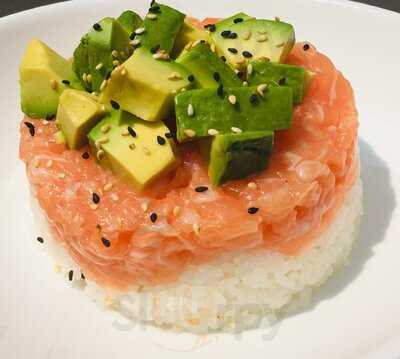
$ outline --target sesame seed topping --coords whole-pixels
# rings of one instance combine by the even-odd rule
[[[236,24],[242,22],[243,22],[243,18],[236,18],[232,21]]]
[[[44,243],[44,239],[42,237],[38,237],[36,238],[39,243],[43,244]]]
[[[279,81],[279,85],[281,85],[281,86],[286,84],[286,78],[281,78]]]
[[[310,49],[310,45],[306,43],[306,44],[303,45],[303,49],[304,51],[308,51]]]
[[[98,204],[100,201],[100,197],[97,193],[93,192],[95,193],[92,193],[92,199],[93,203]]]
[[[217,94],[221,97],[222,97],[224,93],[224,89],[223,84],[220,84],[217,89]]]
[[[119,198],[115,193],[112,193],[111,196],[110,196],[113,201],[116,202],[120,199]]]
[[[261,56],[256,59],[260,61],[265,61],[269,62],[270,60],[271,59],[265,56]]]
[[[242,38],[245,40],[249,40],[251,36],[251,34],[252,34],[250,30],[247,30],[243,33]]]
[[[169,81],[170,80],[178,80],[182,79],[181,75],[176,72],[174,72],[172,73],[168,76]]]
[[[107,124],[102,126],[101,125],[100,131],[105,134],[105,133],[109,132],[109,131],[111,128],[111,126]]]
[[[108,191],[112,189],[113,185],[113,183],[109,182],[111,183],[106,183],[108,184],[104,185],[103,189],[104,191]]]
[[[194,116],[194,109],[192,104],[189,104],[187,108],[187,115],[191,117]]]
[[[143,147],[142,149],[144,154],[148,156],[151,155],[151,151],[146,147]]]
[[[151,212],[150,219],[152,223],[155,223],[157,221],[158,217],[158,216],[157,214],[153,212],[152,214]]]
[[[93,26],[93,29],[96,31],[101,31],[102,29],[101,25],[99,23],[95,23]]]
[[[220,74],[218,72],[214,72],[213,77],[215,81],[219,82],[220,80]]]
[[[70,81],[65,79],[66,80],[62,80],[62,83],[66,85],[70,85]]]
[[[50,122],[47,120],[43,120],[41,121],[42,125],[47,126]]]
[[[159,52],[155,54],[153,54],[153,58],[157,60],[169,60],[170,58],[168,54],[166,53]]]
[[[70,282],[71,281],[73,280],[73,274],[74,274],[73,270],[70,270],[68,274],[68,278]]]
[[[156,45],[150,49],[150,51],[153,55],[154,54],[158,53],[161,47],[160,44],[158,44]]]
[[[221,32],[221,36],[225,38],[228,38],[231,33],[231,31],[229,30],[225,30]]]
[[[237,54],[238,52],[239,51],[235,48],[228,48],[228,51],[232,53],[233,54]]]
[[[242,86],[244,87],[248,87],[249,83],[247,81],[243,81]]]
[[[130,145],[129,143],[129,148],[132,150],[136,148],[136,147],[135,143],[131,143]]]
[[[121,73],[122,76],[124,76],[128,73],[127,72],[126,68],[122,68],[120,73]]]
[[[29,129],[30,136],[33,137],[35,136],[35,126],[30,122],[26,121],[25,123],[24,121],[25,126]]]
[[[234,133],[238,134],[242,133],[242,130],[239,128],[235,127],[231,127],[231,131]]]
[[[97,151],[96,156],[98,160],[101,160],[104,156],[105,152],[104,151],[100,149],[101,150]]]
[[[85,73],[83,73],[82,78],[83,82],[87,82],[87,74]]]
[[[280,22],[281,21],[280,17],[276,16],[275,19],[275,21]]]
[[[228,101],[233,105],[235,105],[237,101],[236,96],[234,95],[229,95],[228,97]]]
[[[132,39],[129,43],[130,45],[135,47],[141,44],[141,40],[137,39],[133,40]]]
[[[281,47],[285,46],[285,44],[287,43],[283,42],[276,45],[277,48],[281,48]]]
[[[174,136],[174,134],[169,132],[167,133],[165,133],[165,137],[168,139],[172,139]]]
[[[247,58],[251,58],[253,56],[252,53],[251,53],[248,51],[243,51],[242,53],[243,57]]]
[[[143,34],[143,33],[147,30],[143,27],[136,29],[134,33],[137,35]]]
[[[248,209],[248,213],[250,214],[254,214],[258,212],[259,210],[259,208],[255,207],[251,207],[249,208]]]
[[[97,143],[101,145],[102,144],[108,143],[109,142],[109,138],[108,138],[104,136],[105,137],[102,137],[96,141]]]
[[[125,51],[120,51],[119,54],[120,57],[124,58],[126,55]]]
[[[211,32],[215,32],[216,31],[216,27],[215,24],[208,24],[204,26],[205,29]]]
[[[114,66],[118,66],[120,64],[119,60],[114,60],[113,63]]]
[[[100,87],[100,91],[103,91],[106,87],[108,83],[108,81],[107,80],[103,80],[103,82],[102,82]]]
[[[257,38],[257,42],[264,42],[268,40],[268,39],[267,35],[261,35]]]
[[[141,202],[141,208],[145,213],[148,209],[148,207],[149,207],[147,202],[143,202],[142,204]]]
[[[268,31],[264,29],[262,30],[258,30],[257,33],[261,35],[264,35],[268,33]]]
[[[255,104],[257,102],[258,98],[257,94],[254,94],[254,93],[250,96],[249,100],[251,104]]]
[[[254,182],[249,182],[248,184],[248,188],[251,189],[255,190],[256,188],[257,190],[257,184]]]
[[[153,6],[154,2],[152,0],[151,8],[150,6],[149,12],[154,13],[161,13],[160,8],[160,6],[156,5]]]
[[[185,131],[184,129],[184,134],[188,137],[192,138],[196,136],[196,132],[194,130],[190,129],[186,129]]]
[[[208,133],[210,136],[214,136],[219,134],[219,131],[215,129],[210,129],[209,128]]]
[[[91,74],[87,74],[86,79],[87,83],[91,83],[92,81],[92,75]]]
[[[192,74],[188,76],[188,80],[189,82],[193,82],[195,79],[194,74],[193,76]]]
[[[180,212],[180,208],[179,206],[175,206],[173,209],[173,214],[174,216],[178,216]]]
[[[96,65],[95,69],[98,71],[102,69],[104,65],[102,64],[104,63],[100,63]]]
[[[104,246],[108,248],[111,246],[111,242],[107,239],[103,237],[102,236],[101,240]]]
[[[118,57],[119,55],[117,50],[113,50],[112,53],[111,53],[114,58]]]
[[[228,37],[230,39],[236,39],[238,37],[237,33],[231,32]]]
[[[81,279],[84,280],[86,279],[84,273],[81,273]]]
[[[55,79],[51,79],[50,81],[50,85],[53,90],[56,90],[57,88],[57,81]]]
[[[49,168],[53,165],[53,161],[52,160],[48,160],[46,163],[46,167]]]
[[[201,228],[199,224],[198,223],[194,223],[196,224],[193,224],[193,229],[196,235],[199,235]]]
[[[166,140],[161,136],[157,136],[157,143],[160,145],[164,145],[166,144]]]
[[[36,157],[33,161],[33,165],[36,169],[37,168],[40,166],[40,163],[38,159]]]
[[[267,90],[267,84],[261,84],[257,86],[257,91],[260,96],[264,96],[265,91]]]
[[[220,59],[224,62],[226,62],[226,57],[225,56],[221,56]]]
[[[125,129],[121,132],[121,136],[129,136],[130,134],[129,130],[127,129],[129,128]]]
[[[137,134],[135,130],[130,126],[129,127],[128,125],[127,130],[129,134],[130,135],[135,138],[136,136],[137,138]]]
[[[120,109],[120,105],[118,104],[119,103],[113,100],[111,100],[110,103],[112,107],[116,110],[119,110]]]
[[[247,75],[250,76],[252,74],[253,70],[253,66],[250,64],[248,64],[247,69]]]
[[[199,186],[195,188],[195,191],[198,193],[206,192],[208,189],[208,187],[206,186]]]
[[[59,175],[58,173],[58,178],[61,179],[65,179],[66,175],[65,173],[60,173]]]
[[[213,42],[210,46],[211,51],[214,53],[216,52],[216,47],[214,43]]]
[[[157,14],[153,13],[148,13],[146,16],[147,19],[152,20],[156,20],[157,18]]]

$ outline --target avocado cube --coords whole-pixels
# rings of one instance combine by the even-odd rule
[[[180,31],[184,22],[185,15],[177,10],[165,5],[160,4],[153,2],[143,23],[144,32],[136,37],[141,42],[141,46],[145,46],[149,49],[157,48],[159,50],[163,50],[167,53],[170,53],[174,47],[176,37]]]
[[[170,131],[161,121],[153,123],[143,121],[128,113],[120,110],[113,110],[110,114],[97,124],[90,132],[88,136],[91,147],[101,164],[109,168],[118,176],[138,190],[142,190],[149,184],[157,178],[164,175],[176,167],[178,160],[174,152],[174,144],[173,140],[167,139],[164,135]]]
[[[100,105],[92,96],[86,92],[70,89],[63,92],[60,98],[57,114],[57,120],[63,134],[70,149],[77,149],[87,144],[87,134],[105,114],[104,106]]]
[[[117,20],[124,28],[128,33],[128,34],[132,34],[136,29],[140,27],[143,21],[140,16],[136,13],[130,10],[127,10],[122,13],[117,19]]]
[[[87,91],[92,91],[99,92],[103,82],[109,75],[116,65],[114,61],[124,62],[129,55],[129,34],[121,24],[116,20],[112,18],[105,18],[98,23],[99,27],[90,29],[92,30],[81,39],[81,43],[74,52],[74,59],[73,68],[81,82]],[[89,81],[87,75],[90,75]]]
[[[149,50],[145,48],[138,48],[134,53],[119,69],[113,72],[107,86],[100,96],[100,101],[109,107],[112,100],[117,102],[122,110],[129,112],[146,121],[156,121],[168,118],[173,112],[174,100],[174,94],[185,88],[190,88],[190,83],[188,79],[190,74],[183,66],[172,61],[155,60]]]
[[[292,119],[293,97],[292,89],[288,87],[268,86],[263,96],[257,93],[257,87],[246,87],[228,88],[223,91],[210,89],[191,90],[178,94],[175,98],[175,107],[177,123],[177,137],[180,142],[196,139],[218,133],[222,134],[238,132],[269,130],[273,131],[290,128]]]
[[[208,164],[208,172],[210,180],[214,185],[221,185],[228,181],[242,179],[266,169],[268,165],[272,150],[274,139],[274,133],[271,131],[257,131],[253,132],[246,132],[238,134],[226,134],[218,135],[210,139],[203,140],[202,147],[202,151]]]
[[[275,20],[249,19],[243,21],[239,22],[228,21],[224,20],[216,24],[216,31],[210,34],[211,41],[215,44],[218,54],[225,56],[229,65],[234,68],[241,69],[245,67],[250,60],[267,59],[273,62],[277,62],[284,63],[295,42],[295,34],[293,26],[287,23]]]
[[[252,70],[247,79],[250,86],[254,86],[262,84],[269,84],[269,83],[291,87],[293,91],[293,98],[294,104],[298,104],[302,103],[305,94],[307,90],[312,77],[309,71],[302,67],[291,65],[267,62],[268,61],[253,61],[249,63],[252,66]]]
[[[174,47],[172,53],[172,57],[176,57],[182,53],[186,45],[192,42],[197,42],[195,41],[202,40],[207,41],[209,36],[206,31],[193,24],[191,20],[187,17],[185,17],[184,22],[181,29],[176,38]]]
[[[60,95],[67,88],[71,87],[83,89],[71,68],[71,64],[40,40],[34,39],[28,45],[19,68],[20,76],[21,103],[22,111],[28,116],[34,118],[45,118],[56,114]]]
[[[205,43],[200,43],[187,51],[177,58],[176,62],[181,64],[187,68],[195,77],[194,85],[198,88],[216,88],[221,84],[227,87],[237,87],[242,86],[242,82],[231,68],[222,61],[215,53],[211,51],[209,44]]]

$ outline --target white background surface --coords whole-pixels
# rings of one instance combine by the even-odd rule
[[[123,10],[130,7],[143,13],[149,4],[141,0],[111,1],[89,1],[79,0],[0,19],[0,114],[0,358],[50,358],[64,359],[87,358],[203,358],[207,357],[252,358],[400,358],[400,214],[395,202],[399,202],[400,182],[400,94],[400,15],[345,1],[278,0],[260,1],[175,0],[165,2],[197,17],[230,15],[241,10],[259,17],[279,16],[295,25],[298,41],[309,40],[330,57],[352,82],[356,92],[361,124],[360,130],[363,179],[365,183],[365,214],[362,230],[362,239],[354,252],[351,264],[328,283],[317,296],[310,310],[284,320],[273,329],[245,332],[240,338],[229,335],[212,335],[200,338],[187,334],[171,334],[152,328],[126,330],[127,323],[109,313],[103,313],[79,292],[70,288],[53,272],[49,258],[39,250],[33,226],[23,165],[18,159],[18,125],[21,118],[18,94],[18,64],[26,44],[32,37],[38,37],[66,56],[70,55],[81,37],[95,21],[104,16],[117,16]]]

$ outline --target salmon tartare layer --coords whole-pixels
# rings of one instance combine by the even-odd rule
[[[53,121],[26,119],[21,123],[20,156],[26,164],[29,181],[33,192],[46,215],[56,240],[66,249],[88,278],[103,286],[125,292],[134,284],[154,285],[174,281],[191,265],[208,262],[224,254],[241,250],[262,248],[289,256],[297,256],[317,238],[335,218],[345,198],[358,176],[357,136],[358,122],[353,92],[350,84],[326,57],[309,44],[297,44],[288,58],[288,63],[304,67],[315,74],[302,104],[295,107],[292,128],[278,132],[269,168],[264,172],[243,180],[229,182],[220,188],[211,185],[198,146],[191,144],[178,144],[178,151],[182,162],[177,169],[140,194],[97,164],[88,147],[77,152],[55,142],[57,127]],[[30,128],[24,125],[27,120],[34,125]]]

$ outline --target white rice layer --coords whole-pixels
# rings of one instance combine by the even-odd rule
[[[124,295],[116,295],[89,281],[80,279],[80,269],[73,263],[62,247],[47,237],[43,247],[54,256],[56,263],[56,271],[60,273],[68,280],[68,274],[72,269],[74,273],[72,285],[80,288],[100,305],[105,308],[114,310],[135,322],[142,322],[200,333],[205,333],[212,330],[239,331],[244,329],[271,325],[280,315],[298,310],[308,304],[314,289],[320,286],[336,271],[346,263],[354,243],[358,236],[362,212],[362,183],[360,178],[348,194],[338,215],[328,228],[312,245],[299,256],[291,257],[265,251],[254,253],[245,252],[227,255],[213,262],[198,266],[190,266],[183,274],[179,280],[172,284],[153,287],[139,287]],[[41,217],[42,234],[45,222]]]

